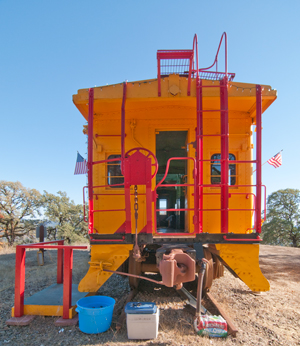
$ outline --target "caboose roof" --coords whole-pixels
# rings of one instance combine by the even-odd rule
[[[187,86],[188,82],[188,78],[173,74],[162,78],[161,83],[161,97],[158,96],[158,80],[156,79],[127,82],[126,112],[131,110],[136,112],[138,109],[164,107],[175,107],[194,108],[196,111],[196,80],[192,78],[190,96],[187,95]],[[255,124],[256,108],[256,84],[233,82],[228,82],[228,107],[229,111],[242,112],[252,118]],[[123,83],[118,84],[94,87],[94,114],[102,114],[119,112],[121,118],[121,109],[123,93]],[[209,86],[203,89],[203,101],[204,109],[220,109],[220,88],[214,86],[219,86],[219,81],[202,80],[203,86]],[[73,102],[87,121],[88,118],[88,89],[80,89],[77,94],[73,95]],[[273,89],[268,85],[262,85],[262,109],[263,113],[277,98],[277,91]]]

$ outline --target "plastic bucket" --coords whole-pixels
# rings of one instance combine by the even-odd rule
[[[105,296],[91,296],[80,299],[77,303],[76,313],[78,311],[79,319],[79,329],[83,332],[88,334],[92,334],[101,333],[106,331],[110,328],[115,302],[113,298]]]

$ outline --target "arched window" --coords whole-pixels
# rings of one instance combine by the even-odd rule
[[[221,154],[217,153],[219,154],[213,154],[211,157],[211,184],[220,184],[221,182],[221,163],[220,158],[221,160]],[[236,164],[229,164],[229,185],[235,185],[236,183]],[[237,160],[236,159],[235,155],[231,154],[229,154],[229,160],[233,161]]]

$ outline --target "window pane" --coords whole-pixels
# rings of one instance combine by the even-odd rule
[[[167,209],[167,199],[159,199],[159,209]],[[167,211],[159,211],[159,215],[167,215]]]
[[[211,157],[211,184],[215,184],[217,185],[221,183],[221,162],[219,161],[221,158],[221,154],[219,153],[217,154],[213,154]],[[229,185],[235,185],[236,183],[236,164],[229,164]],[[234,161],[236,160],[235,155],[231,154],[229,154],[229,160]]]
[[[114,188],[120,188],[124,187],[124,177],[122,176],[121,169],[121,165],[120,167],[121,161],[115,161],[107,163],[107,177],[108,185],[109,185]],[[122,156],[120,155],[111,155],[107,158],[110,159],[120,158]],[[117,184],[123,184],[121,185],[115,185]]]

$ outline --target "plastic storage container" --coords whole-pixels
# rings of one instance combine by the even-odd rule
[[[125,309],[127,325],[127,329],[128,339],[152,339],[156,338],[158,334],[159,316],[159,310],[155,304],[151,302],[130,302],[126,304]]]
[[[88,334],[92,334],[101,333],[106,331],[110,328],[115,302],[113,298],[105,296],[91,296],[80,299],[77,303],[77,307],[76,310],[79,315],[79,329],[83,332]]]

